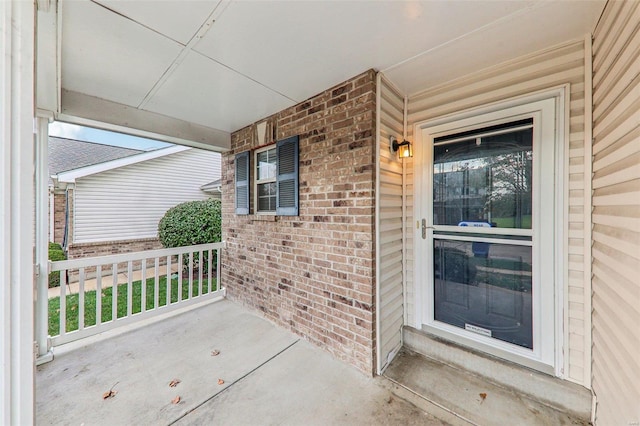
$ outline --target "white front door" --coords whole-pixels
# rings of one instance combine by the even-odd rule
[[[555,99],[547,99],[479,115],[421,127],[420,174],[416,252],[419,258],[418,281],[420,288],[422,326],[428,331],[549,373],[554,373],[556,329],[554,245],[555,221],[555,150],[557,137]]]

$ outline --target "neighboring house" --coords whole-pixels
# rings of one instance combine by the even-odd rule
[[[53,137],[49,141],[50,205],[54,213],[50,218],[50,240],[61,243],[68,252],[70,258],[101,255],[158,248],[162,247],[157,238],[157,224],[168,209],[182,202],[218,197],[220,192],[206,184],[220,178],[220,154],[192,148],[176,146],[150,151],[143,151]]]
[[[216,179],[216,180],[205,184],[200,187],[201,190],[208,194],[209,194],[214,198],[220,199],[221,198],[222,190],[222,186],[221,179]]]

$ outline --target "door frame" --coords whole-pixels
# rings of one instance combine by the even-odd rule
[[[567,319],[567,294],[568,270],[566,253],[568,243],[565,237],[568,233],[568,172],[569,110],[569,84],[450,114],[414,124],[414,169],[415,173],[414,218],[416,224],[414,240],[414,252],[416,256],[414,275],[415,288],[414,323],[410,325],[447,339],[555,376],[564,377],[566,358],[563,351],[567,346],[568,333],[566,329]],[[433,274],[431,262],[418,262],[419,258],[433,255],[432,248],[426,249],[422,243],[420,219],[432,216],[431,201],[423,197],[431,187],[430,180],[433,173],[431,161],[423,162],[425,145],[428,141],[423,141],[423,130],[469,119],[531,104],[545,100],[553,100],[555,108],[554,153],[553,199],[555,207],[551,218],[541,218],[547,222],[538,224],[543,227],[552,226],[554,235],[552,237],[553,253],[552,257],[553,301],[552,315],[544,329],[554,331],[549,341],[553,348],[551,353],[547,352],[544,358],[528,356],[517,351],[505,351],[501,345],[491,345],[456,334],[426,326],[428,305],[433,302],[432,287],[426,283]]]

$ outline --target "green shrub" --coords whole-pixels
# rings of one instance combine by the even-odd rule
[[[164,248],[178,247],[217,242],[221,241],[221,200],[207,199],[208,200],[186,202],[175,206],[167,211],[158,224],[158,237]],[[193,258],[195,268],[198,264],[197,253]],[[217,265],[215,253],[213,267]]]
[[[48,259],[51,261],[57,261],[66,260],[67,258],[60,244],[50,242],[48,249]],[[51,272],[48,277],[49,287],[58,287],[60,284],[60,272]]]

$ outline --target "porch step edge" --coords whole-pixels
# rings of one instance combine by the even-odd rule
[[[452,426],[479,426],[470,420],[469,420],[438,403],[429,399],[390,377],[384,375],[377,376],[376,380],[378,380],[381,387],[387,390],[397,397],[411,404],[421,410]]]
[[[409,349],[419,354],[458,369],[480,376],[488,381],[541,402],[556,409],[569,413],[575,417],[588,422],[591,416],[592,396],[590,391],[585,387],[563,380],[545,374],[490,355],[485,354],[443,339],[412,327],[404,326],[403,331],[404,345]]]

